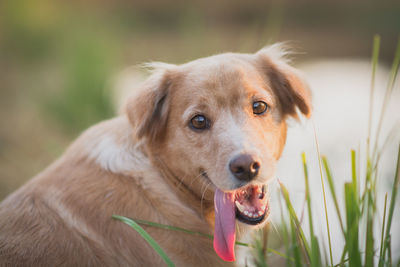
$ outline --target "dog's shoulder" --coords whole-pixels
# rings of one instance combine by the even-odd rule
[[[125,174],[131,174],[134,169],[136,173],[141,170],[150,168],[151,164],[145,153],[144,148],[141,141],[137,140],[135,136],[131,125],[125,116],[120,116],[115,118],[105,121],[93,126],[84,132],[69,148],[65,153],[67,157],[80,157],[96,163],[99,167],[112,173]]]

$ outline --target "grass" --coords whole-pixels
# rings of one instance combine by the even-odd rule
[[[125,223],[137,231],[148,243],[160,256],[169,267],[172,267],[176,265],[174,264],[163,250],[151,236],[138,224],[134,221],[130,219],[120,216],[114,215],[113,218],[121,221]]]
[[[339,198],[334,183],[334,178],[327,157],[320,155],[316,133],[314,129],[317,151],[325,213],[326,229],[328,236],[328,250],[320,239],[315,234],[317,230],[313,221],[312,201],[309,184],[308,166],[305,153],[302,154],[305,186],[305,195],[309,224],[309,236],[305,235],[302,226],[302,222],[298,217],[293,207],[288,189],[280,182],[281,198],[286,209],[282,208],[280,200],[282,222],[279,232],[285,253],[273,249],[268,247],[268,239],[269,233],[267,229],[262,230],[253,244],[236,242],[237,245],[253,248],[253,263],[257,266],[262,267],[269,266],[268,259],[271,253],[283,259],[287,266],[309,266],[313,267],[322,266],[347,266],[351,267],[366,266],[400,266],[400,260],[395,264],[392,259],[391,242],[391,228],[400,178],[400,141],[398,151],[396,169],[390,199],[389,208],[387,209],[388,193],[384,197],[383,217],[379,218],[377,211],[377,201],[381,196],[377,195],[378,170],[380,156],[383,151],[379,144],[380,131],[385,116],[386,108],[393,90],[400,62],[400,39],[397,47],[384,100],[382,106],[372,151],[370,145],[372,138],[372,115],[375,75],[379,56],[380,36],[374,36],[372,63],[371,94],[370,111],[368,125],[368,137],[366,141],[365,170],[365,175],[361,176],[360,163],[361,156],[354,150],[350,150],[351,160],[351,181],[344,183],[344,207],[339,206]],[[333,261],[332,250],[333,243],[331,239],[329,220],[326,202],[325,181],[327,182],[330,194],[345,242],[342,248],[342,255],[338,263]],[[118,216],[113,217],[130,225],[141,234],[143,229],[138,229],[134,222],[171,231],[177,231],[208,238],[213,236],[176,227],[138,220],[133,220]],[[374,224],[380,219],[382,223],[379,243],[375,239]],[[162,258],[166,257],[161,250],[156,250]],[[284,212],[288,215],[289,220],[285,220]],[[360,184],[364,184],[364,188],[360,190]],[[365,234],[360,230],[366,228]]]
[[[357,171],[357,154],[355,150],[351,150],[351,181],[344,184],[344,209],[340,208],[336,191],[333,181],[334,179],[326,156],[319,156],[318,141],[317,146],[318,157],[322,163],[328,185],[345,243],[342,249],[342,257],[338,263],[333,262],[331,249],[332,245],[329,228],[329,221],[326,204],[326,197],[321,163],[320,163],[322,191],[324,202],[325,216],[328,234],[329,256],[329,266],[375,266],[377,262],[379,266],[398,266],[400,261],[395,265],[391,256],[391,236],[390,231],[393,219],[393,215],[399,183],[400,153],[400,142],[397,158],[396,172],[394,177],[389,208],[387,213],[387,193],[384,197],[385,200],[379,246],[376,242],[374,230],[378,217],[376,204],[378,199],[376,186],[378,179],[379,156],[383,151],[379,147],[379,139],[386,109],[393,90],[400,62],[400,41],[397,47],[384,100],[379,117],[378,126],[372,151],[370,149],[372,130],[372,110],[373,106],[375,73],[379,56],[380,37],[375,35],[374,41],[372,63],[371,95],[370,110],[368,126],[367,155],[365,155],[366,165],[365,176],[361,177],[360,171]],[[284,238],[285,247],[293,248],[286,251],[288,257],[292,257],[295,261],[294,263],[288,262],[288,266],[320,266],[324,260],[321,255],[327,255],[326,251],[321,250],[321,246],[314,234],[312,215],[307,166],[305,154],[302,155],[306,188],[306,198],[309,217],[310,233],[308,239],[304,237],[298,217],[294,211],[286,188],[281,184],[282,197],[285,201],[289,217],[289,235],[297,236],[290,242]],[[364,182],[365,186],[362,192],[360,192],[360,179]],[[300,254],[297,248],[302,248]],[[365,228],[365,235],[361,230]],[[343,212],[346,216],[343,221]]]

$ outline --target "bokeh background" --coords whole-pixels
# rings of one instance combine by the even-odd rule
[[[400,30],[400,1],[341,1],[287,1],[225,0],[217,1],[205,0],[185,1],[159,0],[112,0],[65,1],[57,0],[1,0],[0,5],[0,200],[51,163],[82,130],[97,122],[114,116],[118,111],[118,80],[122,71],[130,66],[153,60],[180,63],[222,52],[255,52],[266,44],[278,41],[289,41],[298,52],[295,56],[295,65],[309,64],[308,70],[312,70],[311,78],[322,78],[316,82],[320,88],[328,87],[331,93],[351,79],[355,75],[334,77],[335,73],[349,74],[362,70],[365,75],[357,77],[368,94],[370,78],[369,65],[373,35],[380,34],[382,38],[380,58],[380,66],[384,69],[390,66]],[[348,86],[347,93],[358,99],[358,92]],[[326,100],[328,104],[343,98],[343,94]],[[299,150],[291,154],[300,163]],[[338,59],[353,63],[345,65],[337,63]],[[331,129],[327,129],[324,135],[328,141]],[[337,86],[335,79],[344,82]],[[333,140],[329,146],[337,146]],[[337,66],[331,70],[326,66]],[[295,171],[302,176],[301,169]],[[365,104],[369,98],[362,98]],[[359,62],[367,62],[367,66]]]
[[[226,51],[253,52],[270,42],[290,40],[300,53],[296,57],[296,63],[317,58],[370,58],[373,34],[378,33],[382,36],[381,60],[390,64],[400,27],[400,1],[292,1],[213,1],[209,0],[187,1],[156,1],[120,0],[110,1],[2,0],[0,5],[0,199],[15,189],[55,159],[63,150],[83,129],[96,122],[113,116],[116,109],[112,104],[113,80],[120,71],[129,66],[152,60],[180,63],[204,56]]]

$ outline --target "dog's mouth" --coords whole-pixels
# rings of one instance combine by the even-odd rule
[[[248,186],[237,189],[233,191],[224,192],[217,188],[214,195],[215,213],[214,247],[217,254],[225,261],[234,261],[235,259],[234,248],[236,236],[236,219],[246,224],[253,225],[257,225],[263,223],[269,215],[269,209],[267,193],[267,185],[248,185]]]
[[[241,189],[236,190],[235,196],[236,218],[240,221],[244,223],[252,225],[256,225],[262,223],[267,216],[269,211],[268,200],[266,193],[267,189],[267,185],[261,185],[263,186],[255,185],[251,185]]]

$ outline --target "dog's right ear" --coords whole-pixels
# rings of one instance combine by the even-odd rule
[[[171,65],[164,64],[164,68],[157,68],[153,73],[140,87],[137,93],[128,100],[126,107],[126,112],[130,122],[133,126],[137,137],[141,138],[145,137],[152,141],[161,140],[165,134],[165,131],[168,119],[169,109],[169,96],[168,98],[169,91],[172,81],[172,76]]]

